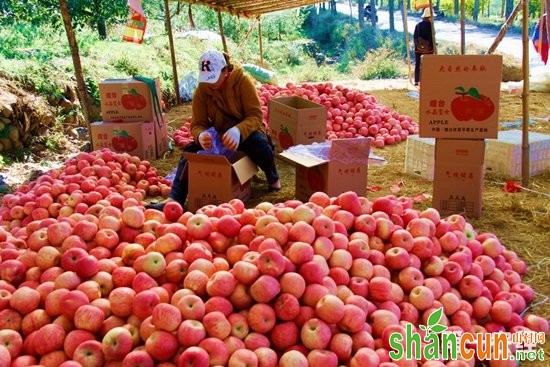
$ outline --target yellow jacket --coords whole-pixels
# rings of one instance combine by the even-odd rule
[[[203,131],[213,126],[221,136],[228,129],[236,125],[239,129],[243,141],[254,131],[262,129],[263,125],[263,117],[260,103],[257,91],[253,82],[249,76],[245,75],[241,67],[235,66],[225,85],[222,89],[218,90],[210,89],[205,83],[199,83],[194,93],[192,101],[192,113],[191,132],[195,141],[198,141],[198,135]]]

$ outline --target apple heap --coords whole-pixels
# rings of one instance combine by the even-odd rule
[[[411,324],[418,333],[433,311],[442,307],[445,315],[440,322],[456,332],[534,331],[549,332],[548,320],[523,310],[534,300],[534,290],[522,281],[527,265],[503,245],[494,233],[478,233],[461,214],[442,218],[436,209],[415,210],[411,198],[387,196],[371,200],[348,191],[333,198],[319,191],[305,203],[295,200],[278,203],[263,202],[249,209],[238,198],[222,204],[205,206],[195,213],[187,212],[176,202],[167,203],[163,210],[145,209],[139,199],[143,193],[137,189],[115,194],[117,200],[102,198],[83,212],[67,210],[35,218],[32,213],[17,219],[5,220],[0,227],[0,366],[246,366],[315,366],[390,367],[417,366],[416,362],[389,359],[389,335]],[[53,192],[56,181],[68,173],[49,174],[3,201],[2,216],[10,219],[15,199],[31,192],[37,195],[48,186]],[[420,361],[421,366],[473,366],[480,361]],[[83,202],[76,197],[65,207],[75,208]],[[508,361],[491,361],[490,366],[508,366]],[[106,152],[90,153],[95,159]],[[80,159],[92,158],[84,153]]]
[[[258,87],[258,91],[266,130],[269,130],[269,122],[268,105],[271,98],[296,95],[327,107],[326,140],[345,138],[364,137],[374,137],[373,146],[380,148],[397,143],[407,139],[408,135],[418,133],[418,125],[411,117],[393,112],[389,107],[379,104],[373,95],[339,85],[334,86],[331,82],[323,83],[305,83],[298,85],[290,82],[283,87],[267,84],[263,84]],[[178,146],[183,147],[193,140],[189,132],[190,116],[183,125],[173,133],[173,138]]]

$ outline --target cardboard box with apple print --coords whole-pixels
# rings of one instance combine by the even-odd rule
[[[155,109],[153,105],[153,100],[150,88],[146,83],[133,78],[125,79],[106,79],[99,83],[99,91],[102,120],[106,122],[127,122],[152,121],[155,117]],[[156,87],[157,96],[161,97],[160,84],[158,78],[154,80]]]
[[[337,139],[329,141],[328,153],[326,157],[317,157],[310,154],[302,154],[298,151],[302,146],[282,152],[280,156],[284,159],[295,164],[296,170],[295,196],[299,200],[306,202],[314,192],[321,191],[326,193],[330,196],[335,196],[347,191],[353,191],[362,196],[366,196],[368,166],[370,147],[370,139],[362,138],[351,138],[349,139]],[[308,146],[313,149],[315,144]]]
[[[433,189],[433,199],[432,206],[437,209],[444,216],[455,214],[461,214],[470,217],[481,217],[482,207],[483,186],[485,167],[484,163],[485,151],[485,140],[481,139],[436,139],[435,150],[435,165]]]
[[[327,114],[326,107],[298,96],[277,97],[269,100],[269,124],[271,137],[275,146],[275,151],[279,153],[294,145],[309,144],[316,142],[323,142],[326,138],[326,132]]]
[[[419,136],[435,138],[472,139],[497,138],[500,92],[500,88],[502,77],[502,55],[423,55],[421,63],[421,79],[419,117]]]
[[[249,200],[251,195],[251,179],[258,172],[258,167],[253,163],[251,159],[242,152],[238,152],[230,159],[223,155],[188,153],[185,151],[184,155],[188,161],[188,173],[189,181],[187,206],[189,210],[194,212],[204,206],[211,204],[218,205],[225,202],[229,202],[232,199],[237,198],[245,202]]]
[[[91,124],[91,133],[93,150],[98,150],[107,148],[115,152],[125,152],[139,157],[144,160],[149,160],[156,159],[155,142],[155,136],[154,127],[152,122],[133,122],[117,123],[100,121]]]

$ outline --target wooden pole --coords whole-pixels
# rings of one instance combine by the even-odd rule
[[[435,26],[434,24],[435,20],[433,12],[433,5],[432,0],[429,0],[430,17],[430,21],[432,37],[432,42],[433,46],[434,54],[437,54],[436,38],[435,31]]]
[[[218,16],[219,29],[223,47],[225,53],[228,53],[228,50],[224,33],[222,17],[221,11],[218,10],[217,12]]]
[[[79,54],[79,49],[76,40],[66,0],[60,0],[60,9],[71,52],[73,64],[75,71],[75,76],[77,83],[77,88],[82,107],[85,122],[91,137],[91,131],[90,127],[91,117],[90,108],[86,85],[83,75],[83,71]]]
[[[405,36],[406,47],[408,66],[408,70],[409,82],[413,83],[413,71],[411,65],[411,50],[409,46],[410,42],[410,38],[408,28],[408,24],[407,20],[408,14],[407,0],[403,0],[402,18],[403,22],[403,28]]]
[[[165,19],[168,36],[169,40],[171,60],[172,66],[174,89],[176,100],[175,104],[178,105],[181,101],[181,97],[179,91],[179,82],[178,78],[176,61],[172,30],[170,12],[168,0],[164,0],[165,14]]]
[[[523,48],[522,60],[523,72],[523,83],[522,106],[523,123],[522,126],[522,186],[527,187],[529,186],[530,176],[530,163],[529,140],[529,91],[530,87],[529,78],[529,24],[528,20],[529,8],[529,4],[528,0],[524,0],[523,5],[522,40]]]
[[[461,40],[461,55],[463,55],[466,53],[465,48],[465,0],[461,0],[460,7],[460,12]]]
[[[263,68],[264,67],[263,48],[262,30],[261,25],[261,16],[258,16],[258,30],[259,40],[260,58],[260,64]]]
[[[490,47],[487,52],[488,54],[492,54],[498,46],[505,35],[510,26],[515,19],[518,13],[522,6],[523,1],[520,1],[516,6],[506,21],[501,28],[495,39],[493,43]]]

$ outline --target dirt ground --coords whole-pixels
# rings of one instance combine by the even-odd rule
[[[550,170],[530,178],[529,191],[524,190],[517,193],[508,193],[504,191],[504,183],[511,178],[487,172],[485,179],[483,197],[483,213],[481,217],[468,219],[478,232],[494,232],[506,247],[515,251],[526,261],[529,266],[525,281],[535,289],[537,296],[529,311],[550,318],[550,304],[547,299],[550,294],[550,263],[548,255],[550,251]],[[432,182],[404,172],[406,142],[374,150],[374,154],[384,157],[388,161],[385,165],[368,167],[368,188],[381,188],[377,191],[368,189],[367,194],[368,199],[391,194],[390,187],[395,184],[399,184],[400,190],[396,195],[414,197],[423,194],[427,198],[415,204],[415,208],[423,209],[431,206]],[[418,99],[410,97],[416,90],[405,81],[397,80],[385,84],[364,82],[340,82],[345,86],[370,93],[381,103],[402,114],[406,114],[418,120]],[[252,198],[246,205],[250,208],[263,201],[282,202],[294,198],[294,166],[278,159],[277,165],[282,179],[283,189],[277,193],[266,193],[266,181],[253,182]],[[532,123],[529,131],[550,134],[550,121],[549,94],[530,92],[529,97],[529,112]],[[521,122],[522,110],[522,95],[503,92],[501,96],[499,122]],[[168,112],[169,125],[172,131],[180,126],[191,113],[189,103],[175,107]],[[154,162],[162,174],[170,173],[180,157],[177,149],[164,159]],[[522,363],[522,366],[548,366],[549,361]],[[546,343],[544,347],[546,359],[550,359],[550,343]],[[515,179],[516,183],[521,183],[521,179]],[[260,172],[259,177],[264,178]]]

